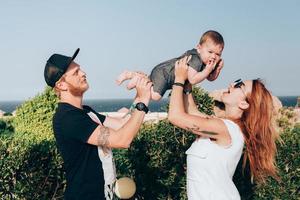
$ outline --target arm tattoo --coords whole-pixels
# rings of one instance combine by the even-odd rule
[[[197,125],[193,124],[193,127],[186,127],[187,130],[191,132],[196,132],[209,135],[218,135],[218,133],[204,130],[201,130]]]
[[[97,142],[99,146],[107,147],[109,144],[108,138],[110,134],[109,128],[105,127],[106,126],[101,126],[100,129],[100,133],[99,133],[97,138]]]

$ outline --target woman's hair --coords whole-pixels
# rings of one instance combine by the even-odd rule
[[[271,176],[278,180],[277,169],[275,162],[276,148],[276,144],[275,142],[278,137],[278,133],[275,129],[273,117],[273,110],[274,112],[272,95],[270,93],[265,87],[260,79],[255,79],[257,80],[253,80],[252,91],[250,95],[248,95],[247,100],[249,104],[249,108],[243,112],[241,119],[241,128],[243,129],[246,147],[243,163],[244,169],[248,160],[252,179],[256,180],[259,183],[264,183],[267,177]]]

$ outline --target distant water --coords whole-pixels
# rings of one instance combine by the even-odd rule
[[[100,100],[88,100],[84,101],[84,104],[91,106],[95,110],[99,112],[114,112],[118,110],[123,107],[125,107],[129,108],[132,103],[132,99],[104,99]],[[20,105],[22,104],[22,101],[0,101],[0,110],[11,113],[12,112]],[[149,107],[150,111],[153,112],[162,112],[164,111],[168,101],[168,99],[163,99],[157,102],[151,101]],[[279,96],[280,101],[282,102],[283,106],[292,107],[296,105],[298,96]]]
[[[129,108],[131,105],[133,101],[132,99],[102,99],[98,100],[85,100],[83,104],[88,105],[98,112],[114,112],[122,108],[123,107]],[[24,102],[22,101],[0,101],[0,110],[11,113],[12,112],[19,106]],[[149,110],[152,112],[164,112],[168,101],[168,99],[162,99],[161,101],[155,102],[151,101],[149,105]]]

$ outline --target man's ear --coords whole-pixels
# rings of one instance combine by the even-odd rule
[[[243,110],[245,110],[249,108],[249,103],[246,101],[244,100],[239,103],[239,108]]]
[[[63,81],[58,81],[57,83],[56,81],[55,87],[60,90],[62,91],[66,91],[67,90],[67,86],[65,82]]]

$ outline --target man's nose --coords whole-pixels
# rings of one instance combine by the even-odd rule
[[[80,72],[82,76],[86,76],[86,73],[84,71],[80,70]]]

